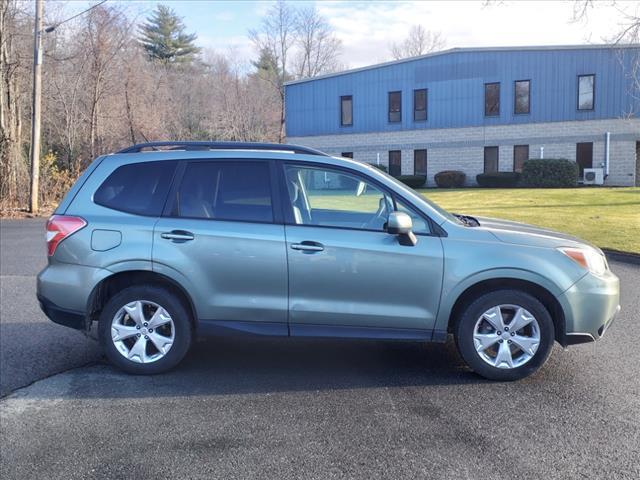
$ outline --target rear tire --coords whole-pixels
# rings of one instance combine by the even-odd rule
[[[174,294],[164,288],[155,286],[133,286],[120,291],[107,302],[100,315],[98,329],[100,342],[106,355],[113,364],[126,372],[134,374],[155,374],[164,372],[174,367],[183,359],[190,347],[192,339],[192,326],[188,310]]]
[[[534,373],[545,363],[551,351],[555,336],[555,329],[553,321],[548,311],[538,299],[523,291],[506,289],[484,293],[466,307],[458,319],[454,332],[457,347],[459,352],[469,367],[482,376],[491,380],[510,381],[522,379]]]

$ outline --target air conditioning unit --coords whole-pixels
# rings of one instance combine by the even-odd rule
[[[604,168],[585,168],[583,175],[583,183],[586,185],[604,185]]]

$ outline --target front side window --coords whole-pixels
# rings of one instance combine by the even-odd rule
[[[265,162],[238,161],[232,162],[211,161],[213,162],[194,162],[187,165],[176,198],[173,215],[182,217],[228,221],[261,222],[273,222],[269,165]]]
[[[516,80],[514,90],[515,90],[514,109],[514,114],[526,114],[530,113],[530,80],[522,80],[517,82]]]
[[[420,89],[418,90],[414,90],[414,121],[423,121],[427,119],[427,89]]]
[[[594,95],[595,79],[595,75],[591,74],[589,75],[582,75],[578,76],[578,110],[594,110]]]
[[[394,150],[389,152],[389,174],[395,177],[401,176],[401,150]]]
[[[515,145],[513,150],[514,156],[513,171],[521,173],[523,170],[524,162],[529,159],[529,145]]]
[[[95,203],[109,208],[134,214],[149,216],[160,216],[169,190],[176,165],[176,161],[157,161],[128,164],[117,168],[101,185],[95,193],[93,199]]]
[[[400,90],[395,92],[389,92],[388,97],[388,120],[393,123],[401,121],[401,94]]]
[[[414,150],[414,174],[421,176],[426,176],[427,172],[427,150],[422,149],[420,150]]]
[[[485,83],[485,116],[498,116],[500,113],[500,83]]]
[[[352,96],[341,96],[341,126],[349,126],[353,125],[353,108]]]
[[[497,146],[484,147],[484,173],[493,173],[498,172],[498,155],[499,155]]]

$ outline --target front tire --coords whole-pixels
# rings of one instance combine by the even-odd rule
[[[506,289],[489,292],[480,296],[465,308],[458,320],[454,333],[459,352],[465,361],[476,373],[491,380],[510,381],[522,379],[534,373],[544,364],[550,353],[555,337],[554,323],[548,311],[538,299],[523,291]]]
[[[120,291],[107,302],[100,315],[98,328],[100,342],[106,355],[115,366],[129,373],[136,374],[157,374],[175,367],[185,356],[191,344],[192,330],[189,313],[179,298],[165,288],[153,286],[133,286]]]

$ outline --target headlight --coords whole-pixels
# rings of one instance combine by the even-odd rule
[[[604,255],[597,250],[587,247],[582,248],[570,247],[560,247],[558,250],[595,275],[602,275],[607,271],[608,267]]]

